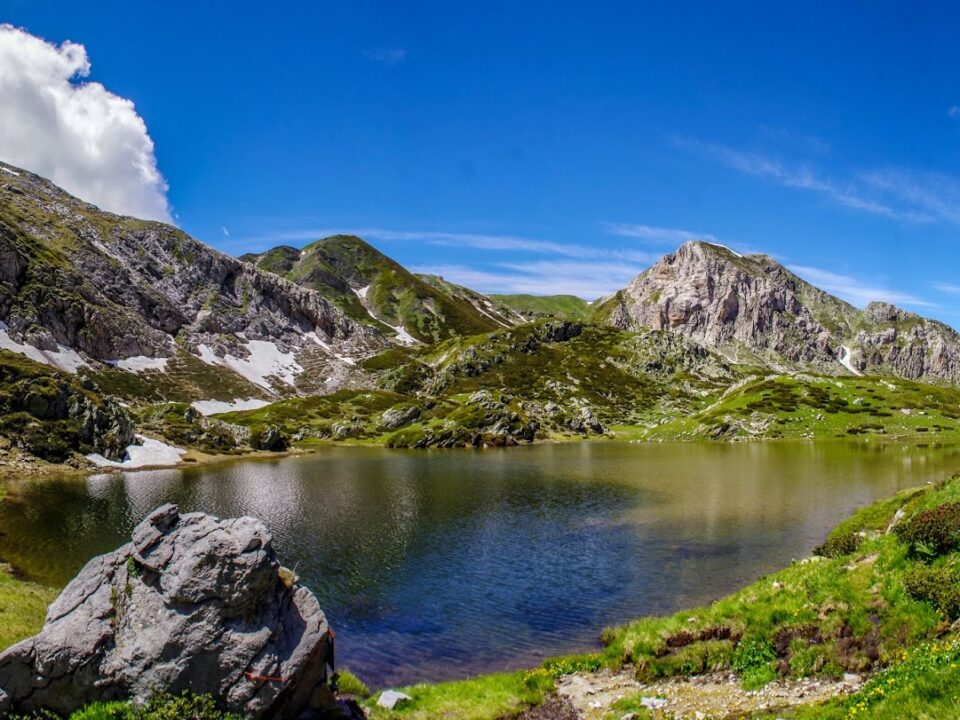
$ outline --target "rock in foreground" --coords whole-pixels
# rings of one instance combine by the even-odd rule
[[[260,521],[247,517],[223,521],[202,513],[180,514],[176,505],[165,505],[154,512],[133,530],[132,542],[113,552],[91,560],[49,608],[43,631],[0,654],[0,713],[46,709],[65,714],[91,702],[128,698],[145,698],[159,690],[213,695],[227,709],[252,717],[293,717],[306,707],[315,688],[325,681],[329,637],[327,621],[314,595],[282,569],[271,546],[272,536]]]

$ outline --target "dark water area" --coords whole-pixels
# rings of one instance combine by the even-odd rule
[[[181,469],[100,475],[85,479],[11,481],[0,509],[0,555],[37,581],[64,586],[90,558],[125,543],[133,526],[164,501],[226,517],[252,514],[272,529],[277,553],[316,594],[338,634],[338,660],[375,686],[456,678],[482,672],[532,666],[547,656],[595,648],[601,629],[646,614],[659,614],[706,603],[808,554],[830,528],[860,506],[900,489],[945,477],[960,468],[959,450],[860,443],[644,444],[602,442],[478,451],[398,451],[375,448],[333,448],[312,456]]]

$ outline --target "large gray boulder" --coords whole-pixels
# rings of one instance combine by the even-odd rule
[[[251,717],[294,717],[309,703],[312,692],[326,680],[325,662],[330,644],[327,621],[314,595],[279,564],[271,545],[271,535],[263,523],[250,517],[222,520],[200,513],[180,514],[176,505],[161,506],[134,529],[131,542],[114,552],[92,559],[49,608],[43,631],[0,654],[0,714],[46,709],[67,714],[88,703],[124,698],[143,699],[160,690],[214,695],[224,707]]]

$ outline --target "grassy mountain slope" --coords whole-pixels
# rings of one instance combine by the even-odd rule
[[[418,274],[417,276],[425,282],[441,292],[454,299],[465,302],[472,306],[485,317],[494,321],[498,326],[507,327],[517,324],[521,319],[507,312],[502,308],[497,306],[491,298],[469,288],[448,281],[440,276],[428,274]]]
[[[629,332],[589,323],[547,320],[469,337],[454,338],[430,347],[394,348],[364,361],[361,368],[373,378],[377,389],[343,390],[333,395],[287,399],[262,408],[217,416],[220,420],[248,428],[276,427],[297,445],[309,446],[318,442],[343,441],[402,447],[461,446],[600,436],[649,441],[872,438],[918,442],[940,442],[960,440],[960,389],[880,376],[838,378],[808,374],[777,374],[760,365],[738,365],[668,331]]]
[[[656,424],[663,415],[687,414],[699,408],[704,398],[718,395],[741,373],[708,352],[665,332],[628,333],[597,325],[550,320],[468,337],[451,339],[432,347],[390,350],[363,362],[363,368],[377,377],[378,391],[341,392],[334,396],[285,400],[260,409],[218,416],[225,421],[246,426],[273,424],[301,443],[332,439],[350,439],[402,447],[502,444],[525,440],[600,435],[607,424]]]
[[[887,439],[908,438],[953,439],[960,438],[960,389],[926,384],[906,380],[873,376],[838,378],[802,375],[766,375],[749,378],[689,415],[666,418],[661,424],[641,430],[623,429],[629,437],[646,440],[719,439],[723,440],[825,438],[875,436]]]
[[[528,321],[540,318],[550,317],[579,320],[587,319],[591,312],[591,305],[581,298],[571,295],[555,295],[543,296],[524,294],[494,294],[489,297],[507,313],[515,313]]]
[[[300,250],[284,246],[258,254],[243,255],[241,259],[320,293],[357,321],[375,326],[387,332],[400,327],[419,342],[432,343],[456,335],[467,335],[494,329],[500,325],[498,320],[480,311],[467,298],[453,293],[412,273],[358,237],[337,234],[317,241]]]

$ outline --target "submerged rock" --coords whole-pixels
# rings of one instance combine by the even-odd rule
[[[307,706],[315,689],[325,681],[330,630],[315,596],[280,566],[271,545],[272,537],[261,521],[248,517],[223,520],[201,513],[180,514],[176,505],[161,506],[134,529],[131,543],[90,561],[50,607],[41,632],[0,654],[0,714],[44,709],[67,714],[88,703],[126,698],[143,699],[160,690],[213,695],[222,706],[250,717],[294,717]]]

